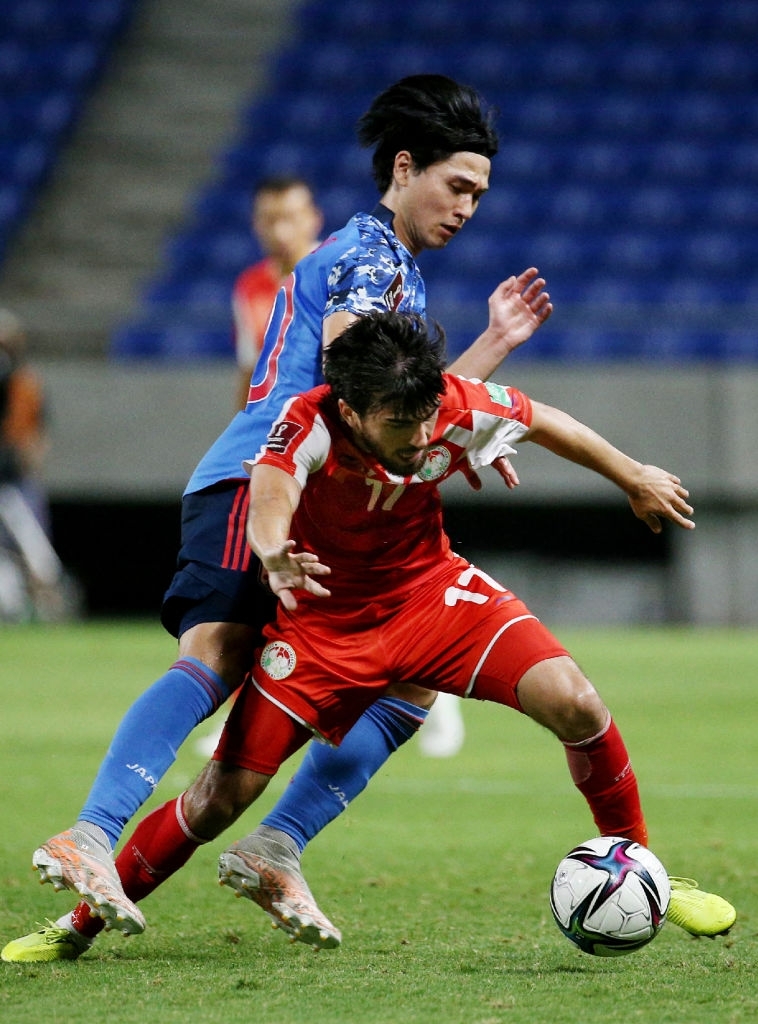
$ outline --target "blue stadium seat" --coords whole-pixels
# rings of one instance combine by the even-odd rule
[[[0,218],[0,259],[4,256],[15,231],[30,210],[47,173],[57,158],[61,144],[80,113],[84,100],[93,87],[118,34],[127,25],[135,0],[5,0],[0,6],[0,195],[2,199]]]
[[[112,351],[114,356],[124,359],[170,359],[178,363],[207,358],[230,358],[233,353],[231,332],[227,327],[197,323],[175,323],[167,324],[159,321],[154,324],[148,322],[129,325],[117,329],[112,339]]]
[[[0,139],[0,165],[4,182],[9,185],[18,184],[25,188],[39,183],[53,160],[53,155],[44,141],[32,139],[28,140]]]
[[[121,0],[22,0],[7,0],[0,8],[0,37],[5,38],[12,37],[34,43],[41,37],[52,39],[72,39],[110,37],[125,25],[132,5]]]
[[[57,89],[16,93],[10,91],[0,96],[0,136],[4,139],[22,139],[27,140],[31,137],[48,140],[56,140],[71,124],[77,108],[74,97],[65,91]]]

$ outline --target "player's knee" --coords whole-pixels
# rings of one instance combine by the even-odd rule
[[[564,742],[577,743],[595,736],[606,727],[608,719],[608,711],[593,686],[585,680],[586,685],[572,688],[567,692],[556,706],[556,722],[554,732]]]
[[[247,625],[231,623],[199,623],[182,634],[179,643],[179,654],[183,657],[194,657],[217,673],[228,684],[230,692],[234,691],[242,682],[252,663],[254,647],[257,635],[253,629]]]
[[[536,666],[525,675],[519,684],[518,693],[522,708],[533,719],[552,731],[564,742],[580,742],[600,732],[607,725],[608,712],[596,690],[574,662],[567,658],[559,658]]]

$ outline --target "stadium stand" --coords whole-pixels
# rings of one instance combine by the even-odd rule
[[[287,43],[269,56],[268,89],[247,102],[209,180],[190,198],[187,216],[164,245],[161,268],[142,286],[137,313],[114,329],[109,350],[116,359],[227,358],[231,356],[229,294],[237,271],[260,255],[248,230],[249,195],[256,178],[275,170],[296,171],[312,179],[330,226],[338,226],[357,208],[371,208],[375,199],[367,158],[354,142],[353,123],[379,88],[403,74],[429,70],[449,73],[478,87],[500,110],[501,151],[493,167],[492,188],[481,211],[449,251],[422,256],[431,312],[445,324],[454,354],[483,323],[483,301],[501,277],[532,264],[541,267],[560,313],[516,358],[550,360],[756,361],[758,353],[752,330],[758,299],[758,214],[754,196],[758,170],[758,0],[637,0],[557,0],[462,3],[458,0],[353,0],[349,16],[323,0],[299,3]],[[136,0],[9,0],[0,12],[0,256],[31,205]]]
[[[0,260],[22,221],[28,213],[82,108],[107,63],[113,44],[125,28],[136,0],[7,0],[0,7]]]

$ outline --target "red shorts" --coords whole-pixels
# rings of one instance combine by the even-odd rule
[[[340,616],[324,615],[319,606],[302,604],[293,614],[280,609],[276,621],[265,629],[266,644],[257,654],[251,677],[239,693],[216,756],[225,762],[273,775],[281,762],[313,734],[337,745],[367,707],[393,684],[407,683],[520,708],[515,688],[526,671],[541,661],[567,655],[567,651],[516,596],[463,559],[455,558],[447,562],[394,609],[378,602],[371,627],[357,628]],[[368,608],[358,613],[365,623]]]

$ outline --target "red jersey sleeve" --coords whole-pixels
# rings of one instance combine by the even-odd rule
[[[450,424],[446,429],[446,434],[464,449],[469,463],[475,469],[489,464],[500,456],[515,453],[513,445],[524,437],[531,423],[532,413],[531,401],[526,394],[513,387],[446,375],[447,389],[443,405]]]
[[[331,449],[331,439],[329,431],[319,411],[318,400],[311,397],[326,390],[323,386],[313,392],[291,398],[285,405],[279,417],[273,424],[266,441],[255,458],[244,462],[243,466],[249,474],[254,465],[261,464],[276,466],[295,478],[301,487],[305,486],[309,475],[323,467]]]

